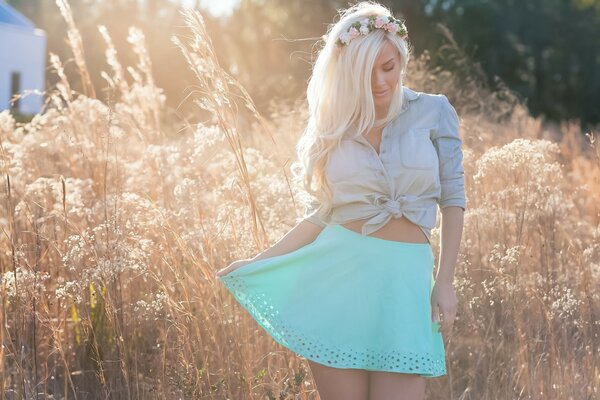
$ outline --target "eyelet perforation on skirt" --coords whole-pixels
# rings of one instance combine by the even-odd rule
[[[433,284],[431,269],[411,271],[428,267],[434,258],[426,246],[402,246],[402,242],[378,241],[373,237],[362,237],[340,226],[328,225],[313,243],[287,254],[253,262],[219,278],[234,297],[275,341],[303,357],[322,364],[338,368],[355,368],[376,371],[412,373],[428,377],[446,375],[443,341],[437,325],[430,318],[429,294]],[[411,261],[404,265],[395,261],[385,264],[389,256]],[[404,293],[389,292],[398,283],[397,288]],[[364,282],[364,295],[360,295],[361,281]],[[350,294],[361,298],[353,300]]]

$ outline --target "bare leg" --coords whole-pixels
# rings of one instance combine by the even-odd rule
[[[369,381],[370,388],[369,393],[369,400],[424,400],[426,383],[425,378],[416,374],[409,374],[393,372],[373,371],[369,371],[370,376]]]
[[[369,371],[358,369],[349,369],[335,368],[320,364],[307,359],[314,380],[321,400],[368,400],[368,394],[369,390],[368,385]]]

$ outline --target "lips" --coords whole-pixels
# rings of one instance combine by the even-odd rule
[[[374,95],[377,96],[381,96],[387,93],[388,91],[387,89],[381,92],[374,92]]]

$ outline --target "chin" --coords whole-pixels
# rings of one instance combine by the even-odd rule
[[[379,98],[375,98],[374,101],[376,104],[389,103],[391,102],[390,96],[386,96]]]

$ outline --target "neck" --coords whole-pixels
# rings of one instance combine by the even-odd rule
[[[385,118],[386,114],[387,116],[388,109],[382,110],[378,110],[376,109],[375,115],[377,120]]]

